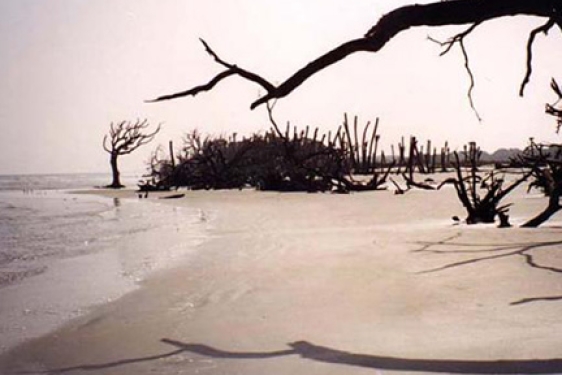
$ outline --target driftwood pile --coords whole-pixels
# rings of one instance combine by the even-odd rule
[[[236,133],[228,137],[220,136],[216,137],[204,136],[196,131],[186,134],[180,154],[173,157],[172,146],[170,159],[160,158],[156,151],[150,161],[149,181],[143,183],[141,188],[158,190],[173,187],[186,187],[193,190],[204,189],[236,189],[251,187],[261,190],[321,192],[328,191],[345,192],[383,189],[394,163],[383,166],[376,156],[380,137],[377,133],[378,120],[372,128],[369,122],[362,130],[358,129],[357,116],[351,129],[346,116],[343,125],[334,133],[321,134],[318,128],[313,129],[306,127],[303,131],[288,123],[283,132],[273,118],[270,111],[271,129],[264,134],[258,134],[238,140]],[[352,175],[370,175],[368,179],[355,180]]]

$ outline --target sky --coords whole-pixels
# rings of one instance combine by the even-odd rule
[[[155,104],[144,101],[202,84],[223,70],[205,52],[198,38],[204,38],[223,59],[259,74],[277,84],[313,59],[344,42],[361,36],[386,12],[415,1],[395,0],[97,0],[3,0],[0,6],[0,174],[109,172],[109,159],[101,144],[112,122],[147,118],[154,128],[161,122],[163,128],[154,142],[119,160],[123,172],[144,170],[150,154],[158,145],[166,146],[171,139],[179,149],[183,135],[194,129],[214,135],[237,133],[241,135],[267,131],[269,124],[265,107],[250,110],[249,105],[264,92],[256,85],[235,77],[226,80],[209,93]],[[501,147],[524,147],[530,137],[547,142],[558,141],[554,119],[544,114],[544,105],[557,99],[548,86],[552,77],[562,79],[562,38],[558,29],[537,37],[534,50],[534,73],[522,99],[517,93],[525,72],[526,42],[530,31],[545,21],[534,17],[509,17],[484,23],[465,39],[475,80],[474,103],[482,119],[478,120],[466,97],[469,82],[460,50],[455,46],[448,55],[440,56],[442,48],[427,37],[444,40],[467,27],[414,28],[400,34],[378,53],[357,53],[317,74],[290,95],[278,101],[274,113],[277,123],[318,127],[324,132],[337,130],[345,114],[358,117],[360,125],[379,118],[381,141],[386,148],[411,134],[440,146],[447,140],[454,150],[473,140],[488,152]]]

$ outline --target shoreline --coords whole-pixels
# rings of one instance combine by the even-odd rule
[[[94,194],[93,190],[68,191],[60,190],[43,194],[39,192],[30,196],[16,192],[14,196],[17,200],[32,198],[35,203],[29,206],[39,208],[47,202],[47,209],[41,209],[32,219],[35,224],[41,222],[43,216],[50,217],[53,224],[71,232],[56,231],[66,241],[58,253],[48,253],[26,262],[27,253],[14,253],[15,262],[5,264],[5,272],[16,272],[25,265],[29,267],[40,267],[40,272],[26,274],[0,288],[0,320],[0,355],[34,338],[51,334],[75,319],[88,314],[97,307],[116,300],[140,288],[146,278],[165,269],[188,255],[203,240],[203,233],[196,222],[195,213],[191,214],[189,209],[179,209],[151,202],[140,204],[128,198],[132,193],[127,192],[111,201],[107,194]],[[69,220],[76,220],[85,228],[74,238],[72,232],[79,228],[67,226]],[[57,239],[50,234],[43,237],[47,241],[43,245],[53,247],[53,241]],[[164,239],[157,241],[150,236],[155,231],[164,235]],[[38,246],[41,244],[31,243],[22,246]],[[186,225],[180,230],[178,226],[180,222]],[[151,220],[151,228],[147,227],[147,220]],[[51,211],[49,207],[56,207],[56,211]],[[17,255],[24,256],[19,262]]]
[[[453,191],[436,194],[418,191],[397,198],[388,191],[345,195],[263,193],[251,191],[188,192],[184,198],[157,201],[173,207],[192,206],[212,222],[211,236],[184,262],[148,278],[139,289],[93,311],[49,335],[26,343],[0,358],[0,370],[39,372],[59,370],[70,374],[83,374],[93,370],[105,374],[192,373],[321,373],[340,374],[392,370],[391,361],[400,373],[433,373],[455,364],[465,373],[476,364],[492,369],[494,361],[531,366],[525,368],[562,372],[559,361],[560,303],[539,298],[562,296],[562,275],[528,266],[523,255],[530,254],[538,265],[562,266],[562,260],[557,254],[560,229],[554,226],[538,230],[453,226],[447,218],[460,211]],[[521,210],[526,212],[543,205],[528,198]],[[364,366],[344,360],[362,355]],[[537,246],[526,253],[508,255],[527,246]],[[556,360],[548,365],[538,360]]]

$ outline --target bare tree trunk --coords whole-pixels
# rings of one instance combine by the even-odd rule
[[[118,169],[117,158],[118,158],[118,154],[116,154],[112,153],[110,159],[110,163],[112,171],[112,183],[107,187],[114,188],[120,188],[125,187],[121,184],[120,179],[120,173]]]
[[[170,140],[169,143],[169,147],[170,159],[172,167],[173,168],[177,167],[176,166],[174,153],[173,142],[173,141]],[[234,136],[234,141],[235,139],[235,134]]]
[[[559,203],[560,195],[560,189],[556,189],[552,191],[549,197],[549,203],[546,209],[535,217],[522,225],[522,227],[529,228],[535,228],[539,226],[546,221],[550,219],[550,217],[560,210],[562,208]]]

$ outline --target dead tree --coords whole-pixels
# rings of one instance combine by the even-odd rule
[[[332,140],[330,135],[326,145],[324,136],[320,136],[318,127],[312,131],[308,126],[303,131],[288,124],[284,132],[279,128],[272,115],[272,107],[268,105],[272,129],[263,134],[255,134],[249,138],[244,138],[240,141],[236,141],[236,133],[228,137],[202,136],[197,130],[187,134],[184,140],[184,146],[178,158],[179,162],[167,179],[174,186],[183,186],[193,189],[230,189],[250,186],[260,190],[317,192],[331,190],[340,178],[349,172],[348,161],[344,151],[335,145],[339,140]],[[158,178],[162,182],[162,175]],[[337,138],[341,137],[341,131]]]
[[[558,97],[557,101],[552,104],[546,104],[545,112],[550,115],[557,117],[557,127],[556,132],[559,133],[562,126],[562,109],[556,107],[562,100],[562,91],[556,81],[553,79],[551,82],[551,87],[552,89]]]
[[[431,174],[437,172],[437,148],[431,148],[431,140],[427,140],[425,152],[423,146],[418,147],[419,142],[415,136],[411,136],[407,159],[403,155],[405,151],[404,138],[402,138],[402,142],[398,144],[400,152],[400,161],[396,170],[396,174],[401,174],[406,184],[408,190],[415,188],[426,190],[436,190],[437,188],[432,182],[431,178],[426,179],[426,181],[420,182],[415,180],[415,174],[416,170],[421,174]],[[444,146],[441,150],[440,160],[441,168],[440,172],[447,172],[446,166],[449,162],[449,151],[448,144],[446,141]],[[405,171],[401,172],[401,164],[405,164]]]
[[[358,117],[354,115],[353,129],[349,125],[347,113],[344,116],[343,129],[344,135],[341,139],[341,146],[348,156],[351,170],[354,174],[363,175],[367,175],[371,174],[375,171],[377,164],[376,156],[378,152],[380,137],[378,133],[379,119],[377,118],[373,127],[371,130],[371,121],[367,122],[362,131],[358,127]],[[362,134],[361,139],[358,135]]]
[[[401,173],[401,169],[405,164],[405,140],[402,136],[401,141],[398,145],[399,154],[398,156],[398,160],[396,172],[397,174]]]
[[[493,171],[484,176],[479,175],[476,165],[476,158],[469,159],[469,166],[463,167],[458,153],[454,152],[454,167],[456,171],[456,178],[451,178],[444,181],[439,185],[439,189],[446,184],[453,184],[456,190],[457,195],[467,212],[466,224],[489,223],[493,223],[498,216],[500,219],[500,226],[504,227],[509,226],[507,213],[511,204],[500,205],[501,201],[505,197],[530,176],[530,172],[525,173],[504,189],[504,178],[497,178]]]
[[[349,148],[352,143],[348,143],[350,135],[340,126],[333,140],[329,132],[327,144],[322,143],[326,137],[322,137],[322,141],[318,141],[318,128],[315,129],[313,139],[307,139],[309,127],[299,135],[296,125],[293,129],[293,135],[290,134],[290,124],[288,123],[285,132],[282,132],[273,115],[274,106],[268,103],[267,108],[269,120],[271,124],[274,139],[282,142],[284,151],[276,169],[272,183],[271,173],[267,180],[271,181],[265,185],[282,187],[282,190],[305,190],[310,192],[330,190],[336,186],[338,191],[350,192],[356,186],[346,178],[352,168],[348,162],[354,158],[355,151]]]
[[[263,161],[262,153],[275,151],[273,147],[268,147],[266,136],[253,135],[250,139],[245,138],[240,141],[236,141],[236,133],[227,138],[222,136],[214,137],[202,135],[195,130],[185,135],[183,149],[179,159],[179,163],[171,179],[174,186],[186,186],[193,190],[206,189],[225,189],[242,188],[249,183],[251,172],[262,167]],[[250,159],[254,165],[249,167]]]
[[[436,187],[428,183],[424,182],[418,182],[413,179],[413,177],[409,177],[406,173],[403,173],[402,176],[405,182],[408,189],[408,190],[412,188],[416,188],[424,190],[436,190]]]
[[[524,227],[534,228],[539,226],[545,222],[562,208],[559,201],[562,194],[562,145],[552,145],[537,144],[532,141],[522,154],[518,156],[518,163],[522,166],[530,169],[533,179],[528,188],[540,188],[548,198],[548,204],[546,208],[536,216],[522,225]]]
[[[312,76],[326,68],[357,52],[368,52],[375,53],[379,51],[398,34],[413,27],[429,26],[434,27],[453,25],[468,25],[465,31],[458,33],[445,42],[440,43],[444,48],[442,55],[448,53],[455,45],[459,46],[465,61],[465,65],[470,81],[470,86],[467,94],[473,109],[472,98],[472,90],[474,86],[474,77],[470,68],[468,54],[465,47],[465,39],[481,25],[487,21],[508,16],[537,16],[545,19],[544,24],[530,31],[527,46],[526,72],[520,85],[519,94],[523,95],[525,87],[529,82],[532,72],[533,43],[540,32],[545,34],[555,26],[562,28],[562,2],[558,0],[449,0],[420,5],[409,5],[398,8],[384,15],[364,36],[348,41],[310,62],[284,81],[277,85],[257,74],[241,68],[222,59],[202,40],[206,50],[216,62],[226,68],[207,83],[175,94],[161,96],[152,101],[159,101],[194,95],[211,90],[222,80],[232,76],[239,76],[259,85],[267,93],[250,105],[252,109],[267,102],[287,96]]]
[[[440,160],[441,168],[441,172],[448,172],[447,168],[449,167],[450,163],[450,150],[447,142],[446,141],[444,147],[441,148]]]
[[[562,195],[562,144],[537,144],[531,139],[530,144],[519,158],[519,162],[524,166],[531,169],[532,175],[534,179],[530,186],[542,189],[545,194],[548,198],[548,204],[546,208],[535,217],[523,224],[523,227],[538,227],[549,219],[562,208],[560,204],[560,198]],[[562,99],[562,93],[556,81],[552,80],[551,87],[558,97],[557,101],[553,104],[546,104],[546,113],[556,117],[557,121],[557,133],[559,133],[562,122],[562,110],[556,107]]]
[[[287,173],[288,180],[303,186],[307,186],[309,191],[325,190],[335,188],[336,192],[345,193],[363,191],[383,190],[386,182],[394,163],[376,168],[376,155],[380,136],[377,135],[378,119],[369,138],[368,135],[369,123],[364,127],[361,143],[359,139],[358,121],[355,117],[353,133],[350,129],[346,114],[343,124],[338,129],[334,137],[329,132],[327,144],[316,141],[318,128],[311,143],[306,137],[308,131],[302,132],[299,138],[295,126],[291,139],[289,125],[284,133],[280,129],[273,116],[273,106],[268,103],[267,108],[270,122],[275,136],[282,140],[285,147],[284,159],[283,164],[289,166]],[[367,181],[358,181],[353,178],[353,172],[370,170],[371,178]],[[323,164],[314,163],[319,157],[323,159]],[[307,147],[303,147],[303,142],[308,143]]]
[[[145,133],[150,125],[147,119],[142,120],[138,120],[134,123],[130,121],[123,121],[116,123],[111,122],[109,133],[104,136],[103,143],[104,150],[110,154],[110,162],[112,173],[112,183],[106,187],[117,189],[124,187],[120,180],[120,173],[118,167],[118,157],[129,154],[144,145],[152,141],[161,128],[160,123],[157,127],[156,130],[150,133]]]

